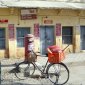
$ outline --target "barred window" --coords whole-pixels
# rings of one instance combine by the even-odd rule
[[[62,27],[62,43],[65,44],[72,44],[73,31],[73,27],[69,26],[66,26]]]
[[[30,33],[30,28],[24,27],[18,27],[17,30],[17,47],[24,47],[24,39],[25,35]]]
[[[5,49],[5,28],[0,28],[0,49]]]

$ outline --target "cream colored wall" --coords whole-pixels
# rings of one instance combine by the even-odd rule
[[[79,52],[80,50],[80,33],[78,29],[77,31],[78,26],[83,25],[85,25],[85,11],[71,10],[66,9],[68,10],[59,9],[61,10],[57,9],[38,9],[37,16],[38,14],[38,18],[34,20],[20,20],[20,9],[14,8],[9,8],[7,9],[0,9],[0,19],[8,19],[8,23],[4,24],[6,23],[1,24],[3,23],[0,23],[0,27],[5,27],[6,29],[6,50],[0,50],[0,57],[8,56],[7,52],[8,53],[9,51],[9,56],[12,58],[19,57],[23,57],[24,55],[24,48],[17,48],[17,45],[16,38],[15,36],[15,40],[12,41],[8,39],[8,24],[14,24],[15,28],[15,34],[16,32],[16,27],[30,27],[31,29],[31,31],[32,35],[34,31],[33,28],[34,30],[34,25],[35,23],[39,23],[39,25],[46,25],[43,22],[43,20],[46,16],[48,19],[52,19],[53,20],[53,24],[51,24],[55,26],[57,23],[61,23],[62,26],[73,26],[74,33],[73,38],[73,45],[70,45],[69,48],[71,52],[76,51],[74,52]],[[62,45],[62,36],[57,37],[56,35],[56,44],[63,48],[66,46],[68,45]],[[38,38],[39,39],[35,39],[35,50],[38,51],[40,50],[40,39]],[[68,52],[68,48],[66,51]],[[75,41],[78,40],[78,42]],[[16,36],[16,34],[14,35]]]
[[[39,16],[41,16],[43,18],[43,17],[47,17],[53,20],[53,25],[55,26],[56,25],[56,23],[61,23],[62,26],[73,26],[73,29],[75,33],[75,26],[79,24],[79,18],[78,17],[80,17],[78,16],[78,11],[77,10],[57,10],[57,9],[53,10],[52,9],[51,10],[48,10],[48,9],[45,10],[45,9],[43,9],[38,11],[39,12]],[[62,36],[56,37],[56,44],[63,48],[62,49],[65,48],[67,45],[62,45]],[[72,53],[74,50],[73,49],[74,47],[73,46],[76,46],[76,42],[73,42],[73,45],[70,45],[69,48],[65,51],[68,52],[68,49],[69,49]],[[75,41],[76,40],[76,35],[75,34],[73,35],[73,41]],[[75,49],[79,49],[78,47],[75,47]],[[40,12],[39,11],[40,11]]]

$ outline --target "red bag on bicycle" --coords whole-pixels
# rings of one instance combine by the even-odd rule
[[[48,52],[48,61],[51,63],[59,63],[60,62],[65,58],[64,53],[60,47],[55,45],[51,46],[50,46],[47,48]]]

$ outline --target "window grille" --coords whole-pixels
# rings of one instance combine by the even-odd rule
[[[62,27],[62,43],[65,44],[72,44],[73,31],[72,27],[73,28],[74,27],[69,26],[66,26]]]
[[[0,28],[0,49],[5,49],[5,29],[4,28]]]
[[[30,28],[22,27],[18,27],[17,30],[17,47],[24,47],[24,38],[26,34],[30,34]]]

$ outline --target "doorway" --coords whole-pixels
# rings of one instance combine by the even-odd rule
[[[47,47],[55,44],[54,35],[55,35],[54,30],[54,26],[40,26],[40,51],[42,55],[45,55],[47,52]]]
[[[85,50],[85,26],[81,26],[80,31],[80,42],[81,50]]]

